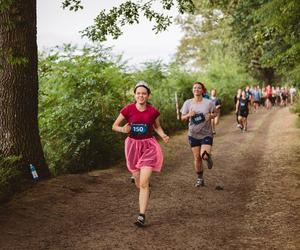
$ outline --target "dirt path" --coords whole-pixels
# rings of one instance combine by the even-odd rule
[[[195,176],[192,169],[192,155],[187,144],[185,133],[173,137],[170,144],[163,146],[166,158],[163,172],[159,175],[154,175],[152,182],[153,190],[147,216],[148,227],[138,230],[133,224],[138,208],[138,193],[129,180],[129,175],[124,166],[108,170],[91,172],[88,174],[63,176],[38,184],[27,192],[19,195],[0,209],[0,249],[56,249],[181,249],[300,249],[300,193],[299,189],[300,169],[300,129],[295,128],[296,116],[289,113],[288,108],[269,111],[262,111],[249,116],[249,132],[242,133],[236,129],[233,116],[226,116],[221,120],[214,142],[213,156],[215,164],[213,170],[206,170],[205,175],[206,186],[199,189],[194,188]],[[224,190],[215,190],[216,186],[221,186]]]

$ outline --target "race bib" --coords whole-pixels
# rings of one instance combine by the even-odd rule
[[[148,125],[146,124],[131,124],[131,134],[134,135],[143,135],[147,134],[148,130]]]
[[[197,114],[191,118],[192,122],[195,124],[199,124],[205,121],[205,117],[203,113],[198,113],[200,114]]]

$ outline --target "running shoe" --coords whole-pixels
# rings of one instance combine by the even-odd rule
[[[239,124],[238,125],[237,127],[241,129],[242,131],[243,129],[243,125]]]
[[[204,186],[204,179],[202,178],[197,178],[196,182],[195,187],[199,187]]]
[[[143,216],[139,215],[135,223],[134,224],[138,227],[145,227],[145,218]]]

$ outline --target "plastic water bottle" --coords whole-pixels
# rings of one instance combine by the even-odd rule
[[[37,181],[38,180],[38,176],[35,166],[32,164],[30,164],[30,170],[34,180]]]

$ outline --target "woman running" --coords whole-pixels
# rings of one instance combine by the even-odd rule
[[[249,100],[246,96],[246,93],[244,89],[243,91],[242,89],[241,96],[237,101],[236,106],[236,112],[238,115],[239,122],[241,126],[241,130],[244,132],[248,131],[247,130],[247,119],[249,112],[250,101]]]
[[[150,190],[149,183],[152,172],[160,172],[162,167],[163,159],[163,155],[160,146],[152,134],[154,129],[164,142],[168,143],[169,137],[164,132],[160,125],[159,118],[160,112],[147,102],[151,92],[147,82],[141,81],[135,85],[134,92],[135,102],[124,107],[115,121],[112,127],[113,131],[129,134],[125,141],[125,154],[128,170],[132,173],[137,188],[139,188],[139,214],[135,223],[136,226],[141,227],[145,226],[145,214],[149,199]],[[121,125],[124,121],[128,122],[122,126]]]
[[[266,107],[267,109],[271,109],[272,107],[272,88],[270,84],[268,86],[267,84],[266,91],[267,96],[266,103]]]
[[[258,109],[260,105],[261,97],[261,93],[258,85],[258,87],[255,86],[253,92],[254,109],[254,111],[255,113]]]
[[[239,89],[238,88],[237,93],[234,97],[234,107],[236,107],[237,102],[241,96],[242,89]],[[241,124],[239,122],[238,116],[238,112],[236,112],[236,118],[237,124],[237,128],[242,128]]]
[[[210,155],[213,142],[213,135],[212,131],[211,120],[217,116],[217,111],[212,101],[203,97],[206,92],[204,84],[200,82],[195,82],[192,89],[194,97],[185,101],[181,110],[181,119],[184,121],[189,119],[188,137],[189,143],[191,147],[194,158],[194,166],[197,176],[196,187],[204,186],[203,169],[202,159],[207,163],[207,167],[211,169],[213,165],[213,162]]]
[[[211,120],[213,134],[216,134],[215,128],[217,124],[218,126],[220,116],[221,104],[221,100],[217,97],[217,93],[216,89],[212,89],[211,92],[210,100],[214,103],[216,110],[218,110],[216,117]]]

